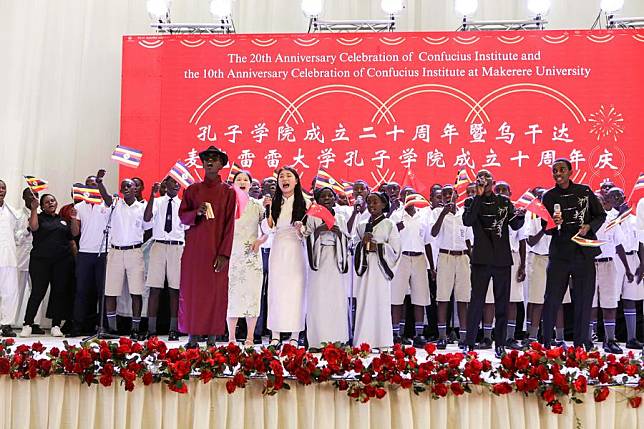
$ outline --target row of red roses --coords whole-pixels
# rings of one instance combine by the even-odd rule
[[[48,350],[41,343],[14,345],[12,338],[0,342],[0,375],[8,375],[14,379],[31,379],[57,374],[77,374],[84,383],[110,386],[118,376],[127,391],[132,391],[138,378],[145,385],[164,381],[172,391],[187,393],[187,381],[192,375],[207,383],[214,378],[227,377],[226,388],[229,393],[245,386],[250,377],[264,378],[264,393],[270,395],[289,387],[287,380],[294,379],[303,384],[333,382],[338,389],[347,392],[348,396],[362,402],[385,397],[388,385],[412,390],[417,394],[428,390],[433,398],[444,397],[450,393],[457,396],[470,392],[473,385],[486,387],[495,395],[507,394],[515,391],[539,396],[555,413],[562,413],[564,398],[577,403],[582,402],[577,395],[586,393],[589,385],[594,385],[594,400],[604,401],[610,393],[609,385],[629,385],[631,389],[628,398],[631,407],[640,407],[644,386],[642,357],[636,358],[632,352],[619,358],[577,348],[546,350],[535,342],[527,352],[510,351],[495,367],[488,359],[479,359],[476,353],[454,353],[436,354],[434,345],[430,343],[425,348],[427,358],[419,360],[413,347],[395,346],[391,352],[370,355],[371,349],[366,343],[357,348],[328,343],[319,356],[286,344],[280,351],[273,348],[240,348],[237,344],[199,349],[168,348],[161,340],[153,338],[141,343],[122,338],[117,342],[97,341],[75,346],[66,343],[63,350],[54,347]]]

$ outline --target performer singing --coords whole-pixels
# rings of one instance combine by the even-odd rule
[[[275,232],[269,260],[268,297],[268,316],[267,327],[272,331],[271,346],[280,346],[280,333],[291,332],[290,343],[294,346],[298,345],[299,332],[304,330],[306,309],[305,293],[306,277],[305,256],[302,232],[302,225],[307,207],[307,202],[304,197],[298,174],[292,167],[282,167],[278,173],[278,187],[272,200],[268,225]]]
[[[487,170],[480,170],[477,175],[476,196],[468,198],[465,202],[465,211],[463,215],[463,225],[473,227],[474,239],[471,261],[471,278],[472,290],[470,304],[468,308],[466,344],[469,348],[473,349],[490,280],[492,278],[495,301],[495,355],[500,358],[505,352],[507,324],[507,311],[510,293],[512,257],[509,239],[509,227],[516,231],[523,225],[525,212],[515,208],[509,198],[493,193],[494,180],[492,174]]]
[[[308,275],[308,282],[306,295],[307,309],[306,320],[308,344],[311,349],[319,348],[323,342],[331,343],[336,342],[346,343],[349,337],[347,312],[349,307],[346,295],[344,274],[348,272],[349,257],[347,248],[348,236],[345,217],[333,210],[337,197],[332,188],[324,187],[315,191],[314,196],[317,203],[325,207],[334,215],[335,223],[331,229],[319,218],[309,216],[307,220],[305,234],[307,238],[307,249],[310,269]],[[334,317],[329,317],[329,309],[333,309]]]
[[[181,262],[181,275],[179,309],[179,330],[190,334],[187,347],[194,348],[198,347],[198,335],[208,335],[208,345],[214,345],[216,336],[223,335],[225,331],[228,290],[228,267],[234,235],[234,220],[236,200],[235,193],[231,186],[222,182],[218,172],[228,163],[228,156],[218,148],[211,146],[199,154],[205,173],[204,181],[190,186],[185,190],[179,212],[182,223],[191,227],[186,232],[186,240]]]
[[[268,236],[264,235],[258,238],[258,229],[264,217],[264,209],[260,201],[250,197],[241,217],[235,221],[234,237],[231,257],[235,263],[229,268],[229,290],[228,297],[227,318],[229,341],[236,341],[235,335],[238,318],[245,317],[247,326],[247,332],[245,345],[252,346],[255,327],[260,311],[260,303],[262,287],[262,263],[260,255],[260,247],[266,240]],[[233,180],[233,185],[238,187],[241,192],[249,193],[251,185],[251,174],[245,171],[235,173]]]
[[[368,221],[361,222],[357,228],[357,234],[354,238],[357,242],[355,253],[355,268],[358,279],[358,287],[356,320],[354,338],[354,344],[369,343],[373,348],[393,347],[393,338],[391,310],[391,281],[396,270],[401,251],[400,235],[394,222],[384,216],[389,210],[389,200],[386,194],[379,192],[374,192],[367,197],[367,207],[371,216]]]
[[[588,186],[574,183],[570,180],[572,165],[568,159],[557,159],[552,166],[555,187],[546,192],[543,198],[543,204],[552,215],[557,228],[545,232],[552,236],[550,247],[545,300],[543,310],[543,341],[546,346],[551,346],[552,332],[557,311],[561,305],[565,291],[568,286],[568,278],[572,275],[572,299],[574,306],[574,346],[593,347],[588,330],[595,287],[595,269],[594,258],[602,252],[598,247],[582,247],[570,239],[576,235],[589,239],[596,239],[596,233],[604,222],[606,215],[598,199]],[[542,225],[546,226],[546,221],[542,219]]]

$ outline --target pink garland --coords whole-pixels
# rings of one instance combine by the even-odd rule
[[[370,356],[371,348],[366,344],[354,347],[327,344],[320,355],[315,355],[304,349],[285,345],[281,351],[273,348],[241,348],[235,344],[199,349],[169,348],[156,337],[141,343],[122,338],[118,342],[96,341],[76,346],[65,343],[64,351],[54,347],[48,350],[40,343],[15,345],[14,339],[5,339],[0,342],[0,375],[8,375],[13,379],[32,379],[53,375],[78,375],[83,383],[111,386],[117,376],[127,391],[132,391],[138,378],[146,385],[161,382],[166,383],[173,392],[186,393],[189,377],[194,376],[207,383],[214,378],[227,377],[226,388],[229,393],[244,387],[251,376],[265,379],[263,394],[271,395],[289,387],[287,380],[295,380],[302,384],[333,382],[336,388],[363,403],[386,395],[388,385],[412,390],[417,394],[428,390],[434,400],[451,394],[457,396],[471,392],[472,385],[485,387],[496,396],[515,392],[535,395],[546,403],[554,413],[563,413],[563,399],[578,403],[582,402],[577,394],[584,394],[592,384],[596,403],[605,400],[610,393],[609,385],[630,386],[628,398],[631,407],[640,407],[644,387],[642,358],[636,358],[632,352],[618,358],[614,355],[602,355],[597,351],[587,352],[580,348],[546,350],[535,342],[527,352],[510,351],[496,367],[487,359],[479,359],[475,352],[436,354],[434,343],[426,345],[427,360],[418,361],[415,348],[396,345],[392,351]]]

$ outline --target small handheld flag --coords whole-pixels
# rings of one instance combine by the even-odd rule
[[[78,186],[73,186],[72,190],[74,202],[79,202],[84,201],[90,204],[99,204],[103,201],[99,190],[95,188],[91,188]]]
[[[572,241],[578,244],[583,247],[599,247],[602,245],[606,244],[606,242],[598,240],[593,240],[581,237],[577,234],[571,238]]]
[[[517,207],[525,209],[525,210],[533,213],[539,217],[547,222],[546,230],[554,229],[556,225],[550,214],[546,208],[540,200],[530,191],[526,191],[515,203]]]
[[[410,206],[415,206],[413,207],[420,208],[428,207],[431,205],[430,204],[427,199],[425,199],[422,195],[418,194],[409,194],[405,199],[404,207],[406,208]]]
[[[142,152],[136,149],[131,148],[123,146],[117,145],[112,154],[111,158],[120,164],[136,168],[140,165],[142,157]]]
[[[625,221],[632,212],[632,208],[630,208],[616,218],[608,222],[605,227],[605,231],[609,231],[614,228],[618,225]]]
[[[236,174],[242,171],[241,167],[237,164],[238,163],[233,162],[230,168],[229,175],[228,173],[227,181],[228,183],[232,183]]]
[[[427,188],[417,177],[415,173],[412,172],[410,168],[408,168],[405,174],[404,180],[401,185],[401,189],[407,186],[411,186],[415,191],[423,193]]]
[[[343,180],[342,181],[343,191],[349,200],[350,199],[353,197],[353,183]]]
[[[32,192],[36,193],[47,189],[48,185],[47,181],[28,175],[25,175],[24,177],[28,185]]]
[[[176,180],[182,187],[186,188],[191,185],[195,183],[195,179],[193,178],[185,164],[180,161],[177,161],[168,174]]]
[[[335,192],[344,194],[344,188],[342,184],[336,180],[324,169],[320,168],[317,173],[316,178],[315,185],[315,189],[326,187],[331,187]]]
[[[306,215],[318,218],[322,220],[327,226],[329,230],[335,225],[335,218],[327,208],[319,204],[313,203],[309,208],[306,213]]]

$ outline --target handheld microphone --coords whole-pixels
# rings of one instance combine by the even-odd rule
[[[362,196],[358,196],[355,201],[355,205],[359,207],[361,211],[364,203],[364,200]]]
[[[561,215],[561,208],[560,204],[556,203],[555,205],[554,203],[554,212],[555,216],[557,214]],[[561,224],[559,224],[558,226],[557,224],[557,229],[560,230],[561,230]]]

